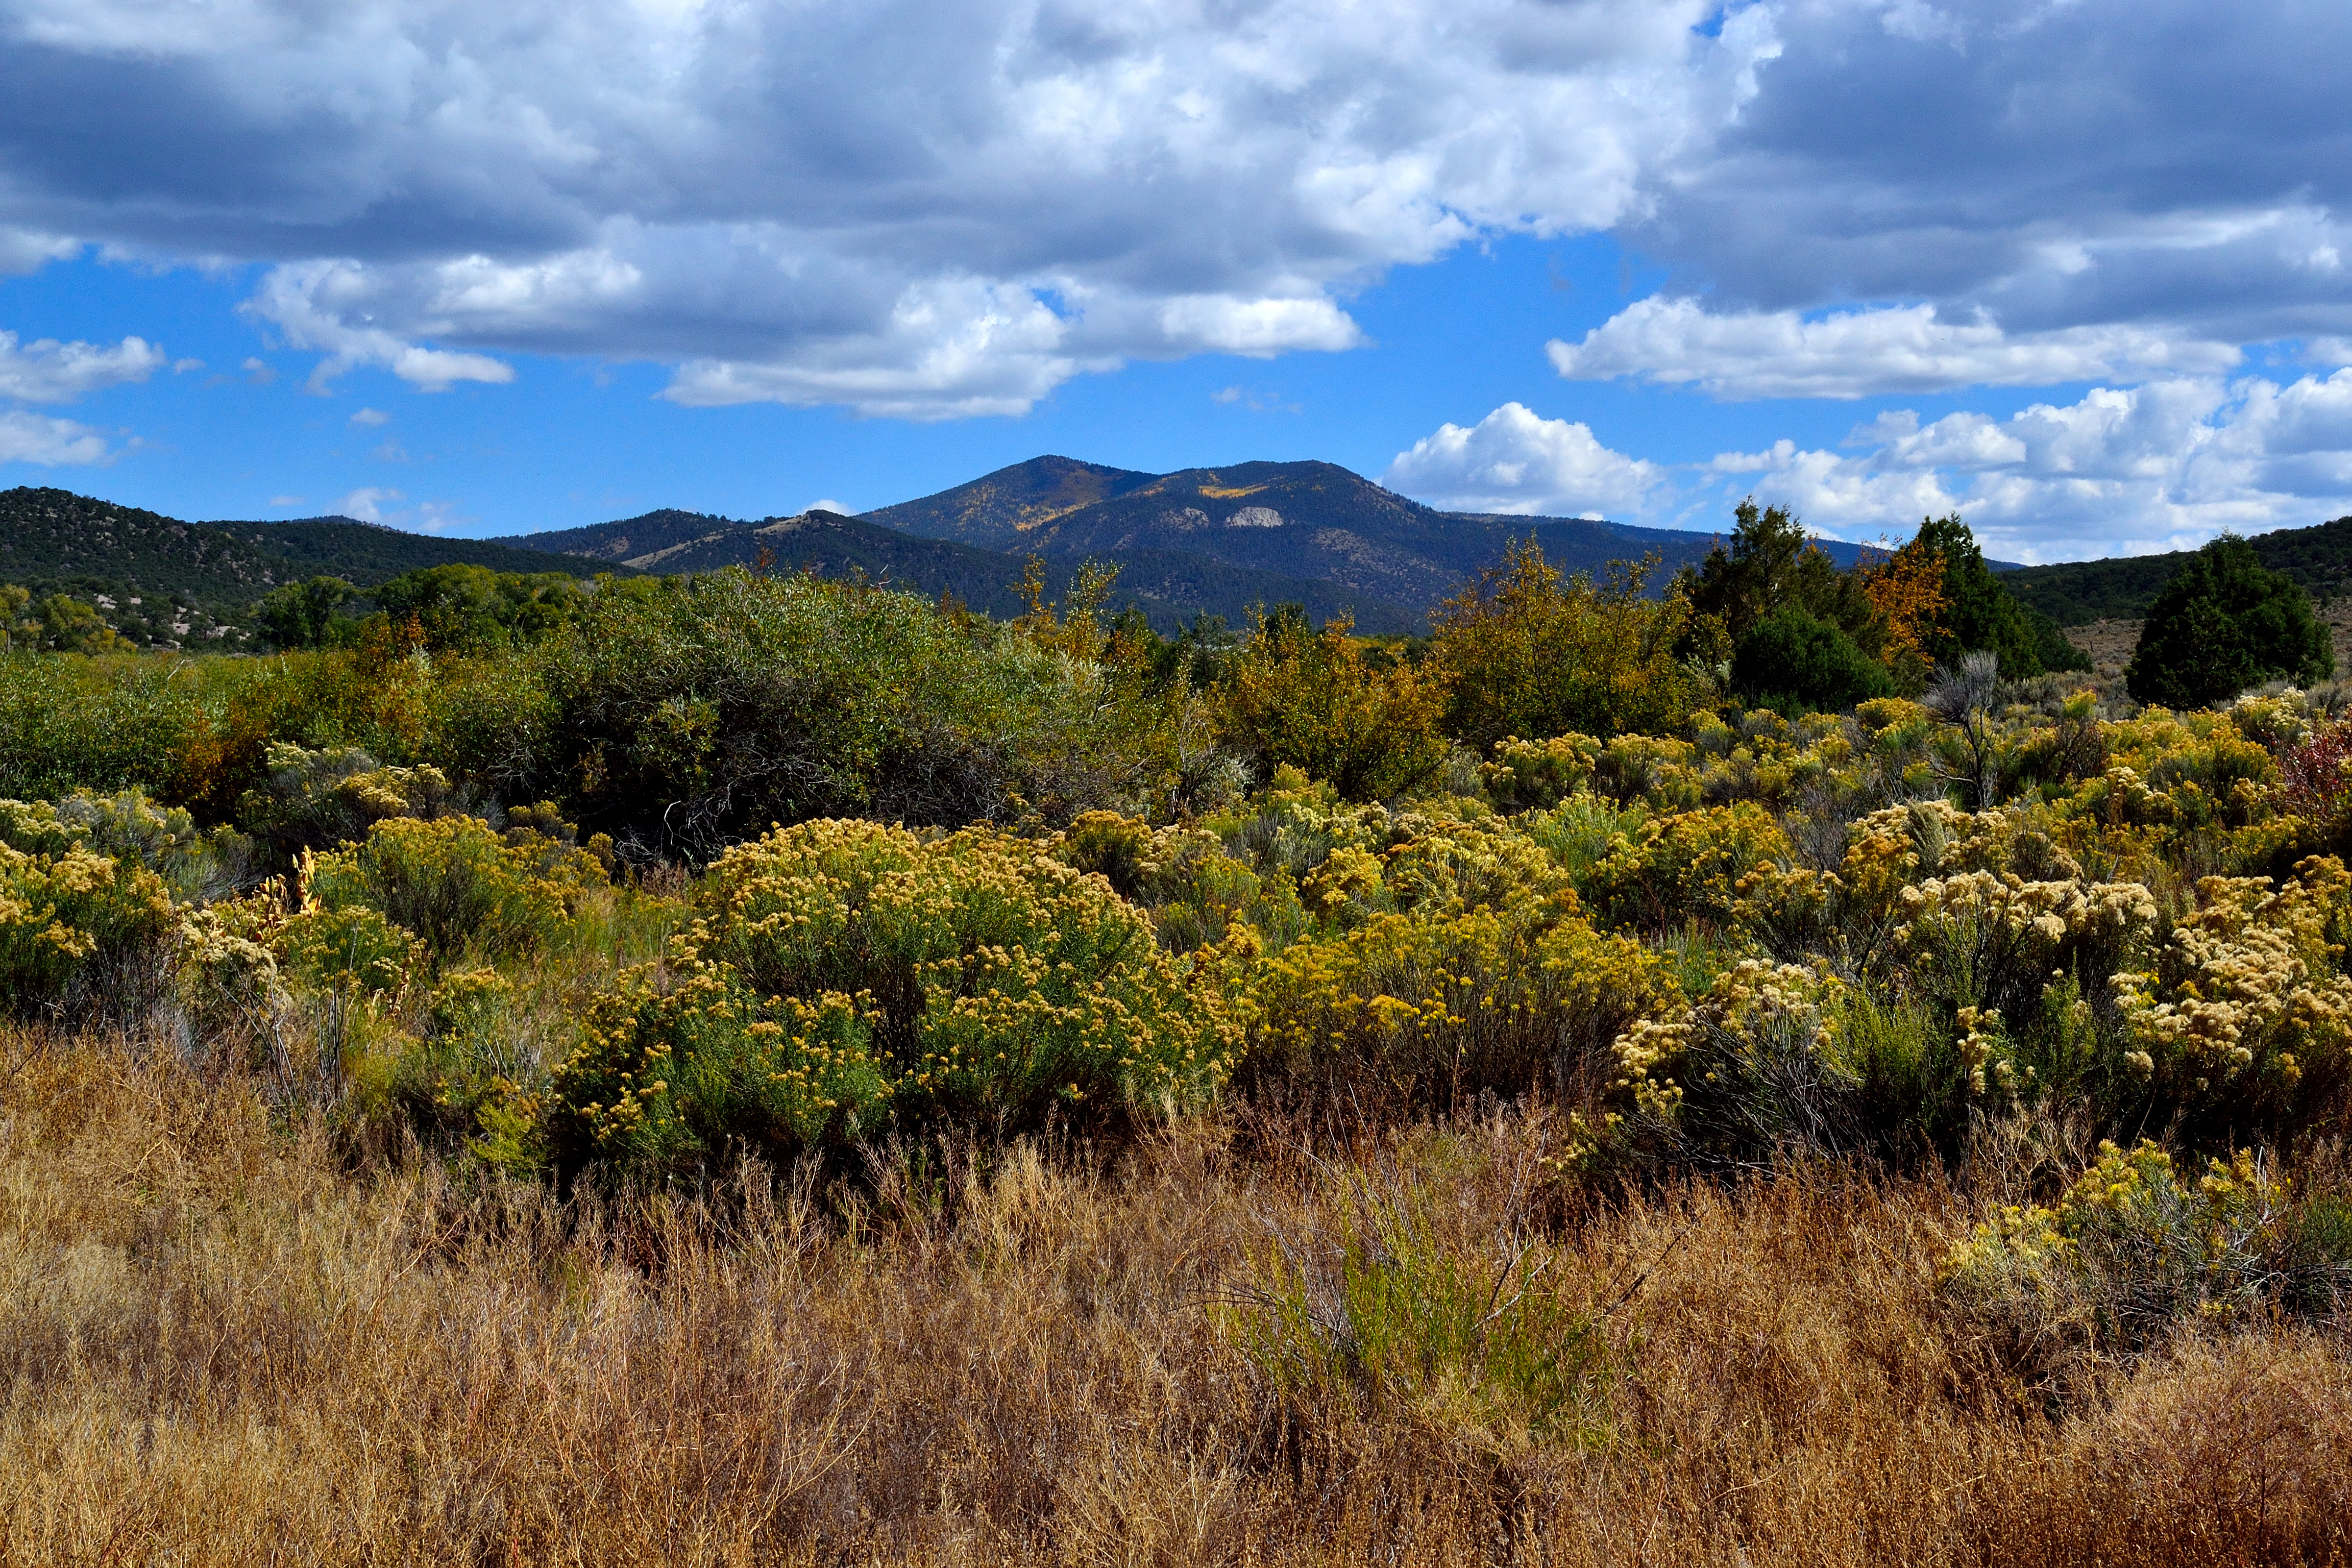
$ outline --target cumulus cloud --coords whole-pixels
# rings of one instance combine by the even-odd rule
[[[1209,6],[1184,0],[827,0],[785,7],[538,0],[488,9],[401,0],[308,7],[226,0],[194,21],[139,0],[0,0],[15,89],[0,109],[0,224],[90,237],[135,253],[274,262],[251,307],[291,345],[322,354],[317,385],[364,363],[429,387],[499,378],[502,354],[536,352],[640,358],[678,366],[675,400],[823,402],[914,416],[1016,411],[1070,376],[1136,357],[1341,350],[1362,341],[1343,303],[1350,289],[1489,231],[1591,232],[1643,209],[1645,181],[1683,146],[1728,122],[1772,39],[1760,12],[1705,28],[1715,2],[1405,0],[1338,10],[1306,0]]]
[[[2315,64],[2345,53],[2342,8],[2282,0],[1790,0],[1722,6],[1715,0],[1400,0],[1337,8],[1310,0],[815,0],[786,6],[570,0],[466,7],[427,0],[226,0],[184,12],[142,0],[0,0],[13,89],[0,105],[0,273],[79,252],[268,263],[252,313],[319,362],[314,387],[366,364],[429,389],[510,377],[503,354],[583,353],[676,365],[675,401],[825,403],[916,416],[1018,411],[1072,376],[1139,357],[1342,350],[1361,341],[1345,301],[1384,272],[1492,234],[1614,231],[1670,274],[1669,292],[1555,350],[1568,374],[1642,378],[1741,397],[2223,374],[2238,344],[2352,342],[2352,105]]]
[[[308,390],[324,395],[334,381],[359,364],[376,364],[424,392],[440,392],[459,382],[502,384],[513,380],[512,367],[488,355],[421,346],[373,323],[373,316],[362,308],[371,291],[364,269],[352,263],[328,262],[277,268],[244,309],[249,316],[278,327],[291,347],[325,352],[308,382]]]
[[[129,382],[142,382],[167,362],[163,350],[136,336],[127,337],[115,346],[45,339],[21,345],[15,332],[0,331],[0,395],[23,402],[53,403],[72,401],[84,394]]]
[[[2267,379],[2173,378],[2127,389],[2096,387],[2071,405],[2035,404],[2003,420],[1964,411],[1923,425],[1912,413],[1888,414],[1855,429],[1842,450],[1805,449],[1785,439],[1760,452],[1719,454],[1706,471],[1799,511],[1809,524],[1854,539],[1907,531],[1921,516],[1959,510],[1995,553],[2030,562],[2170,549],[2197,543],[2227,528],[2245,532],[2319,521],[2352,511],[2352,368],[2282,385]]]
[[[1773,8],[1777,54],[1756,68],[1757,90],[1735,124],[1685,158],[1635,223],[1634,237],[1690,279],[1716,289],[1721,309],[1804,310],[1850,300],[1932,301],[1956,320],[1981,306],[2014,333],[2117,321],[2168,322],[2198,338],[2235,343],[2346,330],[2352,310],[2345,287],[2343,213],[2352,172],[2344,155],[2352,113],[2312,62],[2343,57],[2347,25],[2341,10],[2270,0],[2223,9],[2179,0],[1947,0],[1918,26],[1930,8],[1864,0],[1790,0]]]
[[[383,523],[392,521],[402,514],[385,510],[385,503],[405,500],[404,493],[398,489],[377,487],[362,487],[350,491],[336,503],[335,510],[338,514],[363,521]]]
[[[1668,477],[1658,465],[1611,450],[1597,440],[1585,424],[1540,417],[1516,401],[1500,405],[1473,427],[1446,424],[1395,458],[1381,479],[1387,488],[1448,510],[1526,515],[1621,515],[1641,512]]]
[[[1547,349],[1558,373],[1571,379],[1632,379],[1659,384],[1690,384],[1726,398],[1803,397],[1850,399],[1872,395],[1948,391],[1976,385],[2035,385],[2168,374],[2211,374],[2233,368],[2243,356],[2233,344],[2182,339],[2172,331],[2117,322],[2011,335],[1989,319],[1947,321],[1933,304],[1836,312],[1811,321],[1793,310],[1710,314],[1693,300],[1654,296],[1634,303],[1573,344],[1555,339]]]
[[[382,426],[389,422],[391,416],[385,412],[371,407],[362,407],[350,416],[349,423],[355,426],[371,427]]]
[[[78,423],[21,412],[0,412],[0,463],[22,462],[44,465],[103,465],[110,462],[114,455],[101,434]]]

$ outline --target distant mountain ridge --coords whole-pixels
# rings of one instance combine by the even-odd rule
[[[1136,550],[1204,555],[1234,567],[1331,584],[1369,602],[1422,616],[1497,560],[1510,541],[1533,537],[1551,563],[1568,571],[1601,572],[1612,563],[1658,554],[1661,576],[1704,557],[1718,536],[1579,519],[1447,512],[1426,507],[1326,461],[1254,462],[1150,476],[1050,456],[1011,466],[950,490],[864,514],[866,519],[909,532],[995,549],[1111,560]],[[1859,559],[1859,546],[1821,541],[1843,567]]]
[[[2158,593],[2187,564],[2194,552],[2173,552],[2014,568],[2004,573],[2002,580],[2021,600],[2064,626],[2079,626],[2104,619],[2131,620],[2144,617]],[[2248,539],[2262,563],[2294,579],[2317,600],[2352,595],[2352,515],[2306,528],[2278,530]]]
[[[520,536],[492,542],[537,550],[559,550],[591,560],[666,574],[704,572],[732,566],[838,576],[855,573],[868,581],[936,597],[947,593],[974,610],[1005,619],[1026,608],[1019,594],[1028,555],[902,531],[866,519],[823,511],[751,521],[667,510],[590,527]],[[1157,629],[1171,633],[1202,612],[1238,618],[1252,604],[1299,603],[1320,620],[1350,611],[1366,632],[1402,634],[1423,629],[1423,618],[1410,609],[1372,600],[1358,607],[1358,596],[1335,584],[1232,565],[1195,552],[1128,549],[1046,558],[1046,592],[1062,596],[1084,559],[1118,567],[1116,599],[1139,605]]]
[[[0,581],[17,584],[41,595],[64,591],[96,605],[116,629],[138,644],[241,647],[243,612],[273,587],[319,575],[335,575],[368,588],[420,567],[466,563],[511,572],[581,571],[564,555],[484,542],[420,535],[339,516],[290,521],[194,523],[57,489],[21,487],[0,492]]]

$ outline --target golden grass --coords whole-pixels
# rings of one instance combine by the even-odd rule
[[[2264,1330],[2184,1339],[2138,1367],[2103,1367],[2056,1415],[1936,1303],[1934,1261],[1974,1211],[1948,1187],[1807,1172],[1594,1205],[1548,1186],[1538,1160],[1559,1134],[1540,1112],[1303,1144],[1295,1127],[1241,1112],[1162,1137],[1113,1164],[1021,1147],[978,1167],[963,1153],[877,1158],[852,1201],[755,1171],[728,1194],[565,1205],[533,1186],[464,1191],[435,1163],[354,1172],[314,1120],[274,1118],[251,1081],[206,1076],[122,1044],[18,1042],[0,1102],[0,1553],[11,1563],[1992,1563],[2335,1562],[2352,1554],[2352,1361],[2341,1334]],[[1218,1327],[1225,1303],[1277,1237],[1298,1258],[1328,1260],[1363,1194],[1409,1194],[1439,1246],[1474,1266],[1526,1247],[1548,1250],[1543,1286],[1597,1316],[1612,1361],[1581,1444],[1460,1416],[1453,1404],[1280,1389]]]

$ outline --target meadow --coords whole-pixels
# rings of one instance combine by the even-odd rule
[[[1446,608],[1425,640],[1369,639],[1280,613],[1166,641],[1105,610],[1105,582],[1006,623],[857,584],[743,574],[604,585],[530,635],[377,618],[332,646],[263,658],[0,653],[0,1554],[23,1563],[2330,1563],[2352,1557],[2352,687],[2271,682],[2200,710],[2137,705],[2100,672],[2003,673],[1914,556],[1843,579],[1696,583],[1563,580],[1526,552]]]

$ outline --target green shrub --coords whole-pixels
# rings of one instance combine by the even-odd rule
[[[676,955],[674,988],[643,972],[593,1009],[580,1046],[556,1073],[546,1125],[550,1152],[565,1169],[602,1161],[646,1173],[709,1165],[737,1147],[778,1155],[876,1127],[883,1116],[914,1126],[941,1121],[998,1131],[1039,1126],[1051,1113],[1094,1124],[1200,1106],[1230,1072],[1237,1037],[1209,970],[1188,972],[1156,946],[1150,923],[1101,879],[1075,870],[1042,846],[978,828],[928,841],[906,830],[859,822],[821,821],[779,831],[719,858],[697,893],[699,918]]]
[[[531,836],[536,842],[512,843],[476,817],[457,816],[430,820],[399,817],[378,821],[362,843],[310,860],[302,889],[304,902],[334,910],[366,908],[418,939],[436,965],[468,951],[495,958],[532,952],[556,933],[580,892],[603,881],[602,870],[588,854]]]
[[[1732,668],[1732,685],[1747,700],[1766,706],[1786,705],[1801,709],[1845,710],[1865,700],[1894,695],[1895,682],[1887,668],[1858,647],[1843,630],[1818,619],[1801,607],[1784,606],[1759,619],[1737,645]]]
[[[1613,1369],[1596,1316],[1565,1296],[1566,1281],[1548,1278],[1551,1260],[1527,1245],[1484,1257],[1440,1237],[1426,1191],[1410,1186],[1380,1196],[1360,1192],[1340,1235],[1297,1245],[1272,1243],[1252,1260],[1248,1277],[1218,1305],[1220,1327],[1287,1401],[1339,1404],[1376,1416],[1426,1420],[1476,1432],[1507,1451],[1530,1439],[1581,1446],[1605,1437],[1603,1392]]]
[[[2335,673],[2330,631],[2315,616],[2306,592],[2290,577],[2263,566],[2250,543],[2226,534],[2202,548],[2158,595],[2149,611],[2125,678],[2135,700],[2181,710],[2219,703],[2262,681],[2274,679],[2307,685]]]
[[[574,635],[549,639],[530,659],[547,696],[528,731],[501,735],[494,691],[468,713],[466,749],[501,793],[552,795],[635,858],[683,854],[698,859],[771,825],[837,815],[942,825],[1018,817],[1031,809],[1056,822],[1095,806],[1145,810],[1172,785],[1174,759],[1162,709],[1130,696],[1115,671],[1002,628],[961,626],[919,597],[795,574],[767,579],[734,570],[675,583],[607,583],[583,612]]]

